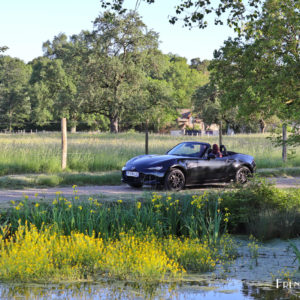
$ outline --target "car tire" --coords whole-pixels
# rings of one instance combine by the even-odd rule
[[[165,185],[164,184],[165,189],[172,191],[179,191],[183,189],[185,185],[185,177],[184,173],[180,170],[176,168],[175,169],[171,169],[167,174],[164,181]]]
[[[128,183],[129,186],[133,188],[140,188],[144,185],[141,183],[129,183],[131,184]]]
[[[240,184],[244,184],[248,182],[249,177],[251,177],[251,173],[252,174],[249,168],[245,166],[239,168],[236,173],[235,179],[236,183]]]

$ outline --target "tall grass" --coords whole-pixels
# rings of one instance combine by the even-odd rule
[[[91,235],[95,234],[105,239],[118,237],[120,232],[127,232],[131,230],[136,233],[145,233],[150,228],[153,233],[159,237],[175,236],[206,239],[211,244],[218,244],[222,235],[227,231],[227,226],[230,233],[245,233],[253,235],[261,240],[265,240],[273,238],[291,238],[299,235],[300,229],[300,189],[281,190],[255,177],[248,187],[237,189],[191,195],[187,194],[160,194],[144,195],[142,200],[136,202],[119,200],[112,202],[100,202],[96,199],[91,197],[87,200],[80,200],[76,193],[72,200],[68,200],[59,193],[52,203],[45,201],[30,202],[26,199],[20,202],[13,202],[11,207],[0,214],[0,225],[11,224],[11,233],[18,229],[20,219],[23,226],[27,220],[41,229],[43,225],[56,225],[60,232],[68,235],[74,230]]]
[[[79,133],[68,135],[68,171],[90,172],[101,171],[120,170],[127,160],[137,155],[144,154],[144,135],[136,133],[128,133],[112,134],[106,133],[96,134]],[[34,134],[18,135],[0,134],[0,175],[30,173],[53,173],[61,171],[60,166],[60,162],[61,156],[60,152],[61,142],[59,133],[49,133],[45,134]],[[267,138],[267,135],[254,134],[250,135],[246,135],[224,136],[224,143],[229,150],[254,155],[258,168],[295,167],[300,166],[300,155],[297,154],[284,165],[281,159],[281,148],[275,148]],[[197,140],[211,143],[217,143],[217,137],[191,137],[187,136],[175,137],[168,135],[160,135],[152,134],[150,137],[149,150],[150,154],[163,154],[179,142],[191,140]],[[295,149],[299,152],[300,148]]]
[[[213,196],[209,202],[209,195],[205,194],[192,196],[187,195],[178,199],[169,195],[164,196],[153,193],[152,197],[146,199],[142,202],[132,203],[133,202],[124,203],[121,199],[116,202],[107,202],[101,203],[96,199],[91,197],[86,201],[80,201],[75,189],[75,195],[72,200],[65,199],[58,191],[57,196],[53,201],[52,204],[39,202],[35,204],[30,203],[27,199],[17,203],[12,201],[13,206],[6,212],[3,212],[0,219],[0,224],[4,224],[8,223],[11,225],[10,232],[16,232],[20,221],[23,226],[28,222],[33,223],[39,230],[45,225],[55,225],[62,234],[70,235],[73,230],[106,239],[119,237],[120,232],[127,232],[131,231],[143,234],[147,232],[149,228],[158,237],[165,237],[170,235],[182,237],[201,238],[207,240],[212,244],[217,244],[222,236],[226,231],[229,213],[225,210],[223,213],[221,210],[221,199]]]

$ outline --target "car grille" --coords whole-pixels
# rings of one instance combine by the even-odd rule
[[[159,179],[156,176],[143,174],[144,173],[139,173],[139,177],[136,177],[126,176],[126,171],[122,171],[122,176],[123,180],[127,183],[146,183],[156,181]]]
[[[136,177],[126,176],[126,171],[122,171],[122,177],[125,182],[130,183],[139,183],[144,181],[144,174],[140,173],[139,172],[139,177]]]

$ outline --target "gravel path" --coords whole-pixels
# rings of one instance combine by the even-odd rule
[[[42,198],[51,199],[56,196],[56,192],[60,191],[65,197],[69,197],[74,195],[74,191],[72,187],[56,187],[54,188],[34,188],[18,190],[0,190],[0,203],[6,203],[12,200],[19,200],[24,199],[24,196],[27,195],[29,199],[38,199]],[[120,197],[126,195],[140,195],[146,192],[154,191],[148,187],[141,189],[134,189],[126,185],[121,185],[119,186],[82,186],[77,188],[77,193],[79,196],[86,195],[95,195],[112,196],[112,198]],[[300,177],[296,177],[292,178],[269,178],[267,179],[275,183],[277,187],[282,188],[300,188]],[[189,188],[184,191],[187,191],[210,190],[216,188],[223,188],[227,184],[219,184],[217,185],[207,185],[199,186],[195,188]],[[38,193],[38,197],[34,196]]]

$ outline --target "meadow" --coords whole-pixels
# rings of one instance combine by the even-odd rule
[[[101,133],[77,133],[68,135],[68,167],[67,172],[103,172],[121,169],[127,160],[137,155],[144,154],[144,135],[137,133],[121,133],[117,134]],[[61,138],[59,133],[42,133],[38,134],[0,134],[0,175],[14,174],[45,173],[49,174],[61,172],[60,164],[61,154]],[[299,153],[300,147],[292,149],[297,151],[290,157],[287,163],[283,163],[281,157],[281,149],[274,147],[268,138],[268,134],[252,134],[246,135],[224,136],[223,142],[229,150],[249,154],[255,157],[258,168],[300,167],[300,157]],[[213,144],[218,142],[218,137],[207,136],[199,137],[184,136],[176,137],[166,135],[150,134],[149,143],[149,154],[163,154],[179,142],[193,140],[197,140]]]

